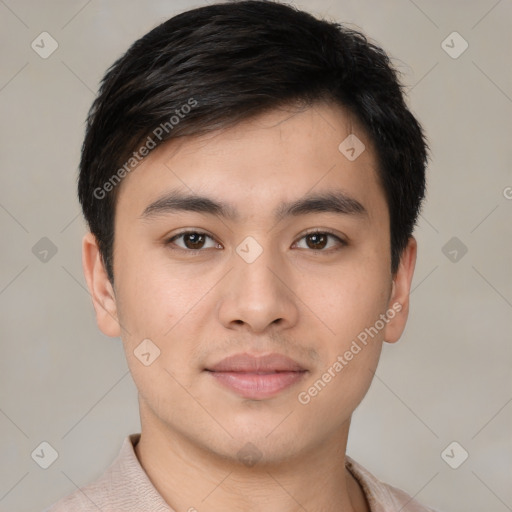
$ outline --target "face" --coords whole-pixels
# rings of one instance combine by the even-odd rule
[[[396,276],[390,274],[390,236],[387,204],[377,176],[375,155],[369,138],[340,107],[320,103],[302,113],[278,110],[208,136],[172,141],[152,152],[122,183],[116,208],[114,255],[114,290],[108,281],[92,234],[84,238],[84,270],[94,298],[99,326],[105,334],[122,337],[128,364],[139,392],[143,432],[146,426],[189,441],[192,445],[228,458],[244,458],[251,449],[263,460],[273,462],[314,452],[347,432],[351,414],[368,390],[384,341],[395,342],[404,328],[415,256],[414,239],[409,243]],[[366,148],[355,160],[352,150],[338,147],[353,132]]]

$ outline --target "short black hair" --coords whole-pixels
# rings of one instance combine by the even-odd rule
[[[77,193],[91,232],[95,235],[109,278],[113,282],[113,253],[115,206],[120,181],[151,149],[170,139],[185,136],[198,136],[207,132],[234,125],[253,116],[284,106],[311,106],[321,101],[333,102],[347,109],[362,125],[375,148],[378,165],[378,176],[386,198],[390,216],[391,272],[396,274],[402,253],[414,228],[425,192],[425,170],[428,158],[428,146],[421,126],[405,104],[402,86],[387,54],[362,34],[341,24],[321,20],[292,6],[268,0],[246,0],[210,5],[184,12],[164,22],[139,39],[107,71],[88,116],[81,158]]]

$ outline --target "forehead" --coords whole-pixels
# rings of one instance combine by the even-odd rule
[[[170,190],[181,190],[189,195],[198,194],[225,201],[234,206],[231,212],[241,219],[257,212],[297,198],[311,192],[325,192],[331,189],[341,189],[360,202],[377,206],[385,200],[377,175],[376,160],[371,142],[355,119],[339,106],[330,104],[318,104],[303,111],[275,110],[255,117],[231,127],[198,137],[186,137],[169,141],[155,149],[137,168],[124,178],[118,197],[117,213],[128,210],[141,215],[149,205]]]

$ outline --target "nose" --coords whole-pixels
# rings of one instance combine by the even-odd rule
[[[270,329],[288,329],[297,323],[299,314],[296,297],[293,291],[293,279],[291,273],[277,256],[272,257],[269,250],[265,250],[256,260],[249,263],[237,254],[233,254],[234,266],[223,283],[218,313],[220,322],[228,329],[245,329],[255,333],[262,333]]]

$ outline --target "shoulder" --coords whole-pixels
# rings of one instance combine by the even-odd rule
[[[112,500],[119,495],[120,488],[114,488],[123,485],[123,481],[119,481],[115,482],[112,477],[115,470],[117,460],[96,480],[76,490],[52,505],[43,512],[85,512],[103,510],[110,510],[114,504]]]
[[[135,455],[134,446],[138,441],[140,434],[133,434],[125,438],[119,454],[108,469],[103,473],[101,477],[89,484],[78,489],[47,508],[42,512],[99,512],[139,512],[143,510],[147,512],[167,512],[171,510],[163,500],[151,483]]]
[[[440,512],[422,504],[402,490],[380,481],[364,467],[351,458],[346,455],[346,467],[358,481],[362,488],[370,507],[371,512]]]

